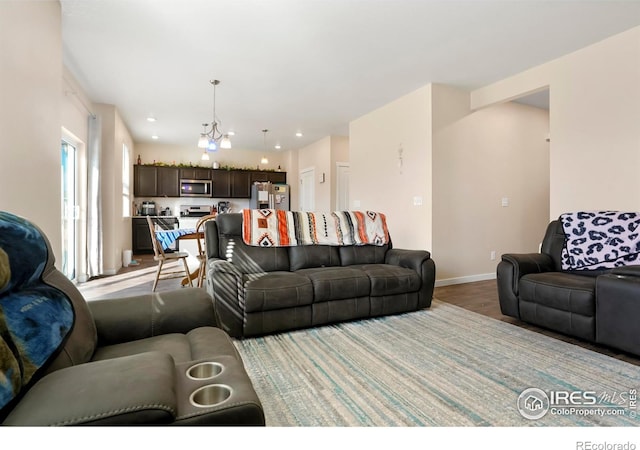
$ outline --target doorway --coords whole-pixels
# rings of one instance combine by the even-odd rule
[[[350,164],[346,162],[336,162],[336,211],[344,211],[349,210],[349,191],[350,169]]]
[[[315,207],[315,186],[314,182],[315,178],[315,168],[309,168],[301,171],[300,174],[300,211],[313,211]]]

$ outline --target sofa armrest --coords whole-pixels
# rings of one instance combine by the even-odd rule
[[[231,336],[238,337],[243,335],[244,313],[244,284],[242,272],[232,263],[226,260],[215,258],[209,258],[207,264],[207,273],[206,280],[208,293],[212,296],[214,304],[216,316],[220,327]]]
[[[175,393],[175,365],[170,355],[159,352],[149,352],[140,354],[107,360],[87,363],[62,369],[51,373],[40,380],[28,391],[3,422],[4,425],[39,426],[86,425],[164,424],[173,422],[177,414],[177,401]]]
[[[87,302],[94,319],[96,326],[99,346],[109,345],[171,333],[186,333],[193,329],[205,326],[216,326],[216,323],[212,300],[205,290],[200,288],[183,288],[170,291],[113,299],[97,300]]]
[[[388,250],[385,256],[385,263],[412,269],[421,274],[421,268],[424,261],[429,260],[431,256],[429,252],[425,250],[411,250],[393,248]]]
[[[550,256],[540,253],[512,254],[503,254],[500,262],[497,267],[497,283],[499,300],[502,313],[509,316],[519,318],[519,304],[518,300],[519,292],[519,281],[522,276],[533,273],[541,273],[555,271],[553,261]]]
[[[611,274],[618,275],[627,276],[631,276],[640,277],[640,265],[631,265],[627,266],[623,266],[615,268],[611,270]]]
[[[550,272],[555,270],[553,261],[550,256],[542,253],[535,253],[517,254],[511,253],[509,254],[503,254],[501,260],[511,264],[516,272],[514,273],[518,279],[527,274],[534,273],[539,273]]]
[[[411,269],[418,273],[422,281],[421,288],[419,292],[418,305],[422,309],[430,306],[432,301],[435,284],[435,264],[431,257],[430,251],[422,250],[399,249],[393,248],[388,250],[385,256],[385,263]]]

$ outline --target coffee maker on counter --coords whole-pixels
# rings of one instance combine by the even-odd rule
[[[231,212],[231,208],[230,203],[229,201],[220,201],[219,203],[218,201],[217,212],[219,214]]]
[[[143,201],[142,204],[140,213],[144,216],[155,216],[157,215],[157,211],[155,202],[151,201]]]

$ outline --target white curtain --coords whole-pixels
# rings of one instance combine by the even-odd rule
[[[101,150],[101,120],[99,116],[91,115],[89,117],[87,155],[87,258],[87,274],[89,279],[103,273],[103,233],[101,209],[101,187],[100,172]]]

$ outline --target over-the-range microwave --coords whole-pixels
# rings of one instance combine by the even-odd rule
[[[212,197],[212,180],[200,180],[184,179],[180,179],[180,197]]]

